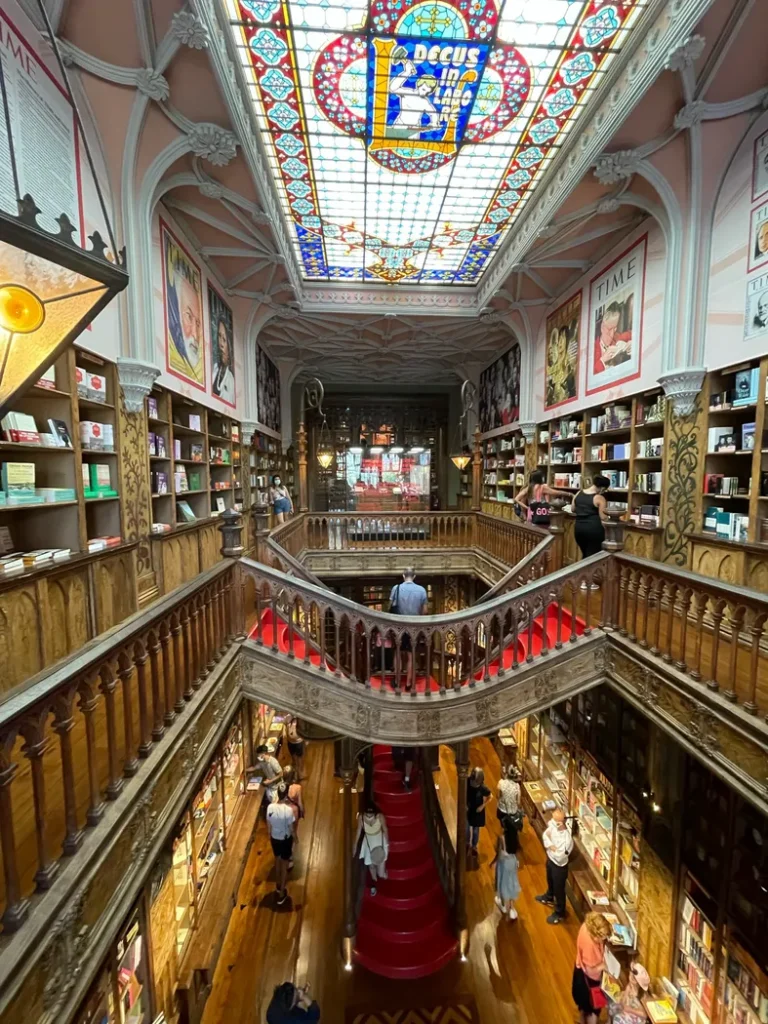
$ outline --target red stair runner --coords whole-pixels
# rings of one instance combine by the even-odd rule
[[[356,962],[374,973],[393,979],[413,979],[425,977],[439,970],[457,954],[457,942],[450,920],[450,907],[441,885],[425,825],[417,773],[412,776],[412,792],[405,792],[401,773],[395,769],[390,747],[375,746],[373,757],[373,785],[374,799],[387,820],[390,842],[387,870],[388,878],[377,882],[377,895],[370,895],[370,878],[366,877],[366,887],[358,922],[354,956]]]

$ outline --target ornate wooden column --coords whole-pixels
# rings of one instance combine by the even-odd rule
[[[480,439],[480,430],[478,425],[475,430],[473,444],[472,471],[472,511],[481,512],[483,462],[482,457],[482,451]]]
[[[612,558],[605,573],[604,588],[604,595],[602,609],[602,624],[604,629],[610,632],[614,629],[619,617],[619,610],[618,606],[620,591],[620,582],[618,572],[618,565]],[[621,519],[622,512],[608,512],[609,521],[605,523],[605,539],[602,545],[604,551],[614,554],[623,551],[626,523]]]
[[[297,461],[298,465],[299,491],[299,505],[298,512],[308,512],[308,490],[307,467],[307,435],[303,418],[299,425],[298,434],[298,457]]]
[[[467,783],[469,764],[469,741],[462,741],[454,745],[457,776],[456,846],[456,865],[454,885],[454,916],[461,956],[465,956],[467,941],[467,921],[465,899],[465,879],[467,856],[466,826],[467,822]]]

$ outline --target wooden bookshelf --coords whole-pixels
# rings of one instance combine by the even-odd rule
[[[525,484],[525,440],[521,431],[512,428],[509,433],[486,440],[483,444],[483,483],[482,496],[484,501],[497,503],[503,505],[512,505],[514,496]]]
[[[280,442],[267,434],[257,431],[253,436],[250,454],[250,482],[252,499],[253,503],[271,508],[269,498],[269,493],[272,475],[282,475],[282,456]],[[294,496],[294,504],[298,500]]]

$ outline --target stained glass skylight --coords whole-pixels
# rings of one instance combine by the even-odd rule
[[[615,56],[649,0],[281,0],[224,0],[301,272],[307,281],[358,281],[435,285],[476,285]]]

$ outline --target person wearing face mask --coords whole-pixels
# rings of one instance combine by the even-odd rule
[[[293,503],[288,489],[283,485],[279,475],[272,476],[272,485],[270,489],[270,503],[278,525],[284,523],[286,514],[293,514]]]

